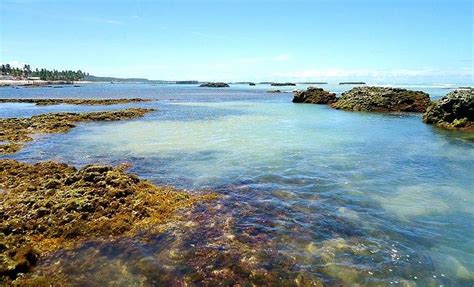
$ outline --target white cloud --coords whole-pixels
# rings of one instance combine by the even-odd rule
[[[14,68],[23,68],[26,63],[27,65],[27,63],[15,60],[8,62],[9,65]]]
[[[356,77],[364,77],[376,79],[381,78],[415,77],[438,77],[443,76],[474,77],[474,72],[472,68],[461,68],[455,69],[451,68],[445,69],[387,69],[381,70],[359,69],[341,69],[335,68],[333,69],[313,69],[285,72],[275,73],[274,77],[305,79],[312,79],[316,78],[321,79]]]
[[[273,59],[273,60],[278,61],[288,61],[292,59],[290,58],[292,58],[290,54],[282,54],[275,56]]]

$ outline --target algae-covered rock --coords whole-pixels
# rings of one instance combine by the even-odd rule
[[[120,99],[21,99],[10,98],[6,99],[0,99],[0,103],[30,103],[43,106],[50,105],[66,104],[77,105],[110,105],[130,103],[143,102],[151,101],[151,99],[132,98],[126,99],[128,98]]]
[[[226,83],[222,82],[207,82],[209,83],[204,83],[199,86],[200,87],[206,87],[217,88],[228,87],[230,86]]]
[[[442,98],[432,103],[427,109],[423,116],[423,121],[426,123],[435,125],[442,128],[463,130],[470,131],[474,131],[474,91],[473,87],[468,89],[462,89],[451,92]]]
[[[123,167],[114,167],[98,165],[88,165],[78,170],[73,166],[49,161],[35,164],[28,164],[3,158],[0,162],[0,223],[0,282],[14,279],[21,273],[27,273],[34,265],[38,257],[62,248],[73,247],[87,240],[131,236],[141,232],[163,232],[165,222],[170,224],[179,209],[190,207],[196,202],[216,198],[213,194],[194,195],[169,187],[160,187],[126,172]],[[36,187],[33,191],[30,186]]]
[[[61,133],[66,132],[73,128],[77,122],[102,121],[114,121],[127,119],[131,119],[143,116],[147,113],[153,111],[153,109],[135,108],[124,109],[126,110],[100,112],[78,113],[54,113],[38,115],[27,118],[8,118],[0,119],[0,154],[5,154],[17,152],[21,149],[24,143],[32,140],[31,134],[54,133]]]
[[[424,112],[430,102],[429,94],[419,91],[415,91],[399,88],[377,87],[356,87],[344,93],[343,92],[341,97],[337,99],[338,100],[330,105],[334,108],[344,110],[357,111],[380,112]]]
[[[294,103],[302,103],[323,104],[328,104],[332,103],[336,101],[336,95],[337,94],[328,92],[321,88],[311,87],[310,87],[305,91],[297,91],[294,93],[294,97],[292,101]]]

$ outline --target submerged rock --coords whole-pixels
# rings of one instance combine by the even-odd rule
[[[43,105],[41,106],[50,105],[66,104],[79,105],[111,105],[128,103],[143,102],[151,101],[151,99],[132,98],[128,99],[14,99],[11,98],[7,99],[0,99],[0,103],[33,103],[37,105]]]
[[[207,82],[209,83],[204,83],[199,86],[200,87],[208,87],[217,88],[228,87],[230,86],[226,83],[222,82]]]
[[[267,93],[280,93],[283,91],[279,90],[268,90]]]
[[[54,133],[62,133],[68,131],[75,126],[75,122],[102,121],[113,121],[136,118],[144,116],[148,112],[154,111],[153,109],[135,108],[124,109],[126,110],[100,112],[78,113],[54,113],[38,115],[27,118],[8,118],[0,119],[0,154],[5,154],[17,152],[21,149],[24,143],[32,140],[31,134]]]
[[[426,123],[435,125],[442,128],[474,131],[474,91],[473,87],[468,89],[462,89],[451,92],[439,100],[432,102],[423,115],[423,121]]]
[[[336,95],[335,93],[331,93],[326,91],[321,88],[311,87],[310,87],[305,91],[297,91],[294,93],[294,97],[292,101],[294,103],[301,103],[324,104],[328,104],[332,103],[336,101]]]
[[[356,87],[344,93],[336,102],[331,105],[333,108],[345,110],[356,111],[383,112],[424,112],[427,107],[430,103],[429,95],[420,91],[413,91],[400,88],[378,87]]]
[[[216,198],[215,194],[192,195],[186,192],[169,187],[160,187],[125,171],[125,166],[116,167],[97,165],[89,165],[77,170],[74,166],[49,161],[35,164],[27,164],[12,160],[0,160],[0,189],[4,191],[0,193],[0,283],[16,279],[20,273],[28,273],[35,264],[38,257],[63,248],[72,248],[84,241],[133,236],[142,232],[159,233],[166,229],[163,225],[171,222],[179,209],[190,207],[197,202]]]

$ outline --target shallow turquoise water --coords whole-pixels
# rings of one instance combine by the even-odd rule
[[[356,283],[397,285],[402,284],[470,286],[474,283],[474,142],[472,135],[437,129],[422,123],[420,114],[403,114],[389,115],[337,111],[321,105],[291,104],[291,93],[273,94],[264,93],[269,87],[251,88],[239,86],[223,90],[202,89],[185,86],[117,85],[88,85],[80,88],[0,90],[0,97],[46,97],[51,93],[56,97],[147,97],[159,99],[155,102],[103,107],[90,107],[63,105],[43,107],[25,104],[0,104],[0,116],[28,116],[46,111],[95,110],[114,109],[131,106],[155,107],[159,110],[135,121],[82,124],[67,134],[41,136],[22,151],[9,157],[29,161],[53,159],[75,164],[129,162],[133,164],[131,171],[157,182],[194,190],[211,189],[225,195],[213,211],[197,210],[193,215],[198,223],[189,235],[185,229],[178,232],[180,239],[169,246],[187,255],[172,264],[175,269],[156,272],[183,276],[196,273],[196,264],[213,265],[216,270],[244,263],[244,258],[256,258],[255,266],[291,279],[301,273],[308,277],[321,278],[325,284],[351,284]],[[197,257],[193,250],[201,251],[216,245],[227,246],[232,259],[216,262],[214,257]],[[163,249],[143,245],[148,258],[153,253],[150,264],[163,263]],[[450,91],[446,89],[421,87],[435,98]],[[245,243],[249,250],[238,248],[224,239],[229,237]],[[351,87],[328,86],[338,93]],[[213,214],[202,221],[198,212]],[[185,264],[192,266],[184,271],[176,266]],[[124,247],[119,245],[115,253],[119,254]]]

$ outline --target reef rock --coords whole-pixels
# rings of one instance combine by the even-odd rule
[[[288,82],[286,83],[271,83],[271,86],[297,86],[295,85],[297,84]]]
[[[80,169],[60,163],[50,161],[33,164],[28,164],[8,159],[0,159],[0,286],[4,282],[9,283],[20,275],[29,272],[39,257],[58,250],[72,248],[90,240],[110,239],[121,237],[130,237],[147,232],[151,234],[160,233],[167,229],[166,224],[171,224],[181,209],[191,208],[196,203],[216,199],[216,194],[193,194],[167,186],[157,186],[125,171],[126,165],[115,167],[99,165],[88,165]]]
[[[468,89],[457,90],[447,94],[447,95],[440,99],[431,103],[431,104],[427,109],[423,116],[423,120],[425,123],[432,124],[442,128],[474,131],[474,91],[473,87]]]
[[[311,87],[310,87],[305,91],[297,91],[294,93],[294,97],[292,101],[294,103],[302,103],[323,104],[330,104],[336,101],[336,95],[335,93],[331,93],[321,88]]]
[[[228,87],[230,86],[226,83],[222,82],[207,82],[209,83],[204,83],[199,86],[202,87],[206,87],[217,88]]]
[[[383,112],[424,112],[430,103],[429,95],[420,91],[413,91],[400,88],[378,87],[356,87],[344,93],[343,92],[341,97],[330,106],[337,109],[356,111]]]

